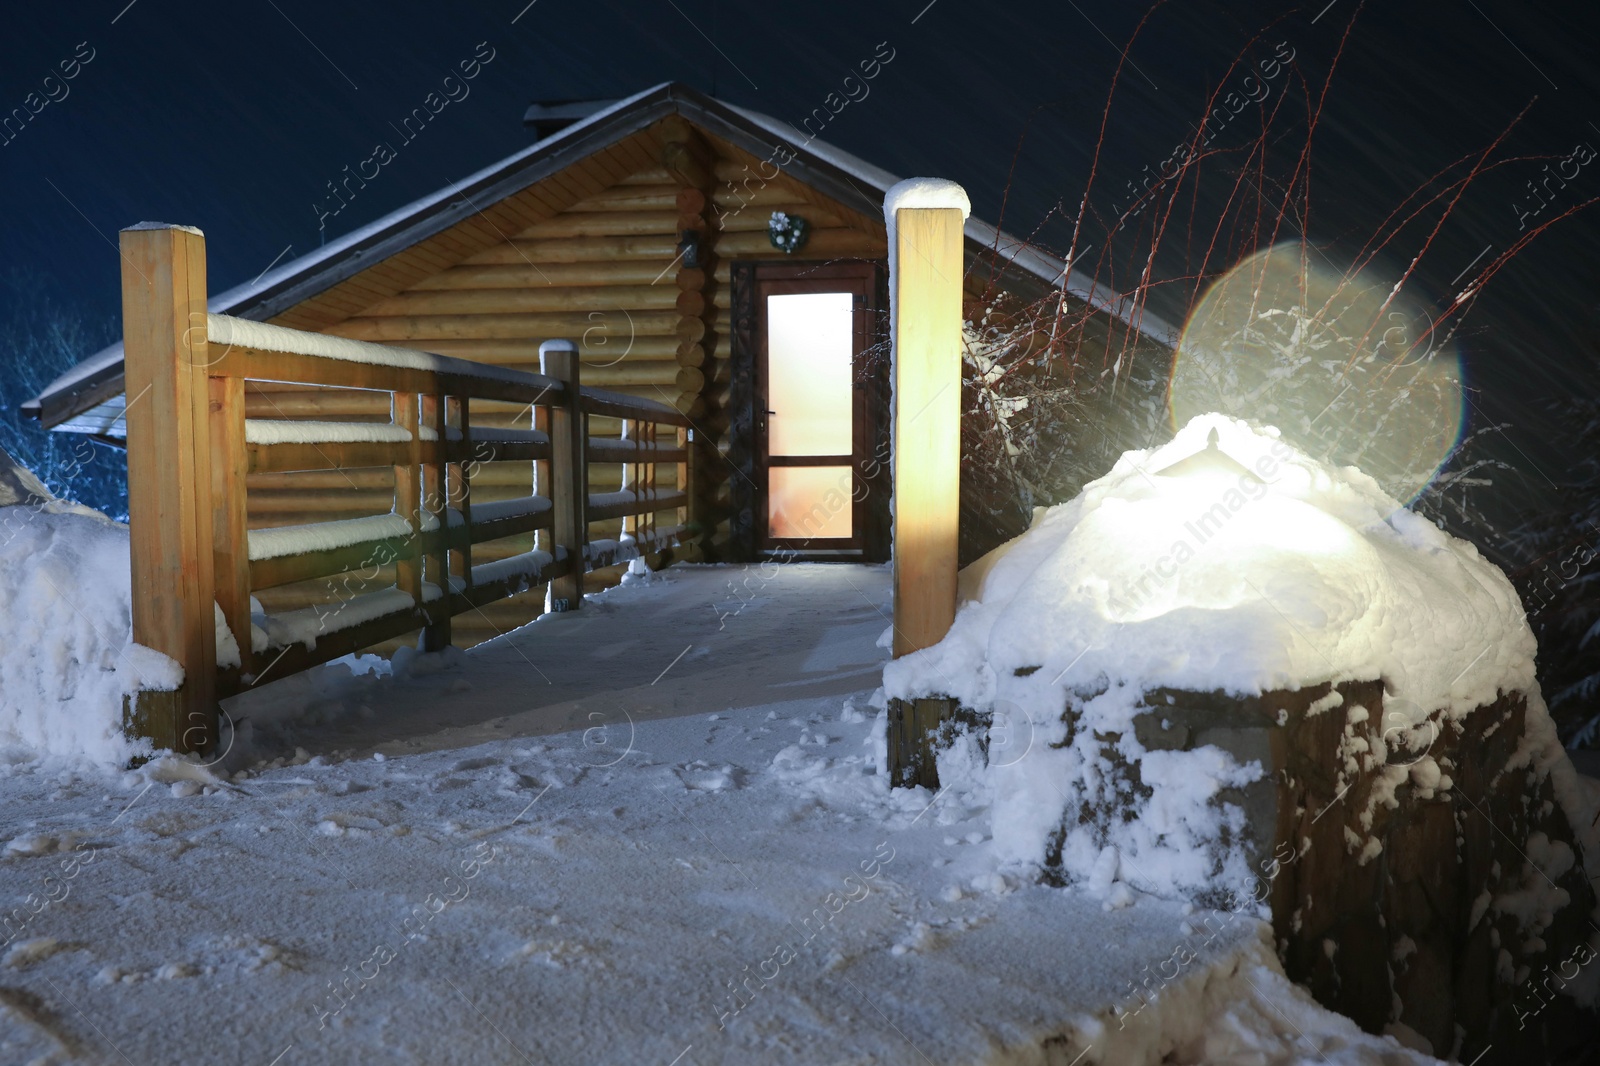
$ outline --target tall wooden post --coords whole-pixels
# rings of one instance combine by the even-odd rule
[[[579,361],[577,347],[570,339],[545,340],[540,346],[541,372],[563,382],[566,391],[561,403],[550,408],[551,474],[550,496],[553,504],[553,545],[565,550],[570,563],[565,573],[549,584],[550,611],[557,612],[581,608],[585,564],[584,551],[587,540],[587,419],[581,408]]]
[[[198,229],[147,222],[120,232],[124,328],[133,640],[173,658],[185,671],[182,686],[174,693],[140,691],[124,709],[127,729],[150,739],[155,746],[183,752],[209,750],[217,735],[213,510],[208,496],[212,485],[206,305],[205,239]],[[239,639],[249,641],[248,627]]]
[[[894,298],[893,551],[894,655],[898,657],[940,642],[953,622],[956,604],[960,442],[962,245],[963,217],[960,208],[900,208],[896,213],[896,269]]]
[[[963,248],[966,195],[956,185],[915,180],[891,190],[886,201],[895,235],[892,305],[894,342],[893,423],[893,653],[896,658],[939,643],[952,625],[957,605]],[[891,699],[887,735],[890,784],[939,788],[934,749],[941,725],[955,714],[955,700],[945,698]],[[898,206],[901,188],[909,188],[908,206]]]

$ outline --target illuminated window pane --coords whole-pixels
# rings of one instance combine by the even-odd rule
[[[853,299],[851,293],[809,293],[768,296],[767,305],[768,372],[768,453],[774,456],[849,455],[852,451],[852,417]]]
[[[848,466],[820,467],[769,467],[769,532],[773,538],[849,538],[852,534],[852,468]]]

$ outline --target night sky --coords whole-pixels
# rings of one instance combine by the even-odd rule
[[[675,79],[735,103],[796,122],[885,44],[893,55],[863,98],[832,119],[823,137],[895,173],[946,176],[966,185],[977,215],[1063,251],[1083,192],[1120,51],[1150,8],[1103,1],[979,4],[966,0],[741,5],[715,0],[333,4],[291,0],[206,4],[175,0],[113,1],[9,10],[0,50],[0,107],[23,107],[30,93],[58,96],[0,146],[0,265],[38,275],[66,306],[112,322],[118,298],[117,229],[144,219],[197,225],[207,232],[212,292],[219,292],[527,145],[521,114],[531,100],[618,97]],[[1455,158],[1483,152],[1525,110],[1492,159],[1512,159],[1469,188],[1418,264],[1412,288],[1422,298],[1448,300],[1464,271],[1499,254],[1526,227],[1600,194],[1600,161],[1579,163],[1600,141],[1600,85],[1593,4],[1521,5],[1502,0],[1284,5],[1173,1],[1156,7],[1127,54],[1088,204],[1101,238],[1128,185],[1185,139],[1234,60],[1292,52],[1295,76],[1315,94],[1348,31],[1312,153],[1311,238],[1332,254],[1353,252],[1398,201]],[[1520,468],[1495,489],[1509,513],[1560,480],[1565,447],[1544,408],[1552,400],[1586,387],[1600,332],[1600,214],[1587,210],[1550,229],[1496,277],[1472,310],[1462,347],[1474,392],[1472,424],[1511,423],[1495,451]],[[474,53],[493,57],[418,137],[404,144],[393,127]],[[318,222],[327,184],[385,141],[399,152],[345,209]],[[1437,219],[1437,211],[1395,243],[1384,262],[1398,275]],[[1290,159],[1303,139],[1304,101],[1289,99],[1277,147]],[[1154,298],[1162,312],[1181,321],[1190,289],[1171,285]],[[1529,185],[1564,163],[1570,176],[1533,201]],[[1202,184],[1201,202],[1226,195],[1229,183]],[[1247,114],[1221,136],[1248,140]]]

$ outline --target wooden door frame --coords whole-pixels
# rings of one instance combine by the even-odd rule
[[[737,260],[730,264],[732,319],[728,456],[730,466],[730,556],[742,562],[774,557],[786,560],[844,559],[876,562],[887,561],[889,524],[887,276],[882,260],[835,260],[812,262]],[[757,411],[764,335],[762,288],[768,284],[795,285],[798,291],[830,291],[822,285],[830,281],[857,284],[864,301],[856,307],[859,350],[855,362],[857,416],[855,424],[853,543],[846,547],[835,541],[767,541],[766,524],[765,441]]]

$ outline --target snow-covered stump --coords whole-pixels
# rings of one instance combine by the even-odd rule
[[[1118,907],[1144,892],[1233,913],[1194,919],[1200,925],[1270,918],[1287,974],[1372,1032],[1388,1030],[1469,1062],[1487,1048],[1521,1050],[1521,1061],[1544,1061],[1568,1039],[1594,1032],[1600,929],[1590,874],[1599,875],[1595,806],[1560,747],[1533,674],[1534,641],[1511,583],[1473,548],[1406,510],[1357,469],[1328,467],[1289,447],[1274,430],[1213,415],[1195,419],[1164,448],[1125,454],[1111,471],[974,569],[982,578],[943,642],[887,666],[884,692],[892,701],[955,700],[936,768],[949,805],[990,808],[995,863],[1011,872],[1084,888]]]
[[[891,699],[887,711],[886,741],[891,785],[901,787],[923,787],[938,790],[937,751],[941,741],[948,741],[948,736],[941,736],[942,728],[952,720],[957,711],[956,701],[945,698],[920,698],[911,700]]]
[[[1270,771],[1253,782],[1219,791],[1213,802],[1234,805],[1246,814],[1238,838],[1219,838],[1210,852],[1219,867],[1236,847],[1254,874],[1251,891],[1198,891],[1195,900],[1217,909],[1268,906],[1285,971],[1322,1001],[1377,1034],[1396,1022],[1428,1040],[1436,1054],[1449,1053],[1461,1031],[1464,1062],[1491,1045],[1540,1061],[1581,1023],[1573,999],[1553,993],[1583,969],[1596,900],[1584,872],[1581,843],[1557,798],[1550,770],[1532,766],[1524,696],[1509,693],[1457,720],[1431,715],[1422,726],[1384,736],[1385,694],[1381,681],[1351,682],[1245,696],[1160,689],[1147,693],[1132,721],[1135,738],[1145,751],[1193,752],[1215,745],[1241,764],[1257,762]],[[1138,800],[1099,808],[1090,819],[1105,826],[1141,817]],[[1052,880],[1071,879],[1058,846],[1043,865]],[[1134,766],[1128,780],[1131,797],[1153,792]],[[1115,757],[1120,736],[1103,738],[1107,758]]]

